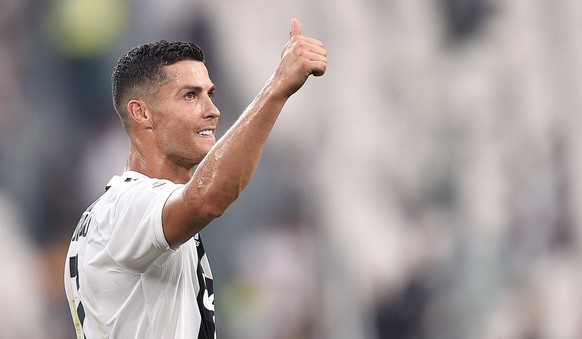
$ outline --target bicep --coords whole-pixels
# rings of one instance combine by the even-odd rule
[[[171,248],[176,248],[187,241],[206,226],[215,218],[219,216],[214,213],[208,202],[199,194],[193,194],[187,190],[189,186],[182,186],[174,191],[167,199],[162,212],[162,225],[165,238]]]

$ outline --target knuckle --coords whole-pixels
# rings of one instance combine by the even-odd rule
[[[306,51],[303,49],[296,49],[295,51],[295,55],[298,57],[302,57],[306,55]]]

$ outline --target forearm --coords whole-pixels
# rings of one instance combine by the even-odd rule
[[[215,218],[221,215],[249,183],[257,166],[267,139],[285,103],[291,95],[301,88],[310,75],[320,76],[324,74],[327,66],[326,52],[321,42],[313,38],[301,36],[301,27],[295,18],[292,22],[290,38],[283,50],[281,61],[275,72],[252,102],[228,131],[212,148],[197,168],[189,182],[169,198],[164,208],[163,217],[164,231],[170,246],[176,246],[186,241]]]
[[[198,166],[189,182],[182,188],[172,194],[165,205],[163,215],[164,232],[169,245],[175,248],[186,241],[213,220],[223,214],[227,208],[240,194],[250,181],[259,161],[263,149],[269,134],[288,97],[281,94],[276,85],[276,81],[271,78],[239,118],[218,142],[213,146],[205,158]]]
[[[255,98],[235,123],[215,145],[197,168],[192,178],[185,188],[185,196],[191,195],[195,199],[202,197],[208,204],[208,208],[211,215],[219,216],[240,194],[250,181],[258,163],[268,137],[288,97],[280,94],[274,77],[271,77]]]

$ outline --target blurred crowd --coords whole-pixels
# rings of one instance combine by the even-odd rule
[[[330,56],[327,75],[310,81],[288,103],[274,129],[252,183],[230,209],[202,232],[215,276],[218,337],[225,339],[374,339],[401,338],[582,339],[582,169],[582,75],[582,2],[575,0],[539,1],[463,0],[333,0],[274,2],[270,1],[144,0],[0,0],[0,257],[0,339],[75,337],[62,285],[64,258],[70,237],[84,208],[99,196],[111,176],[123,172],[128,143],[110,100],[110,74],[118,57],[133,46],[160,39],[196,41],[205,52],[210,75],[217,87],[216,105],[221,109],[220,136],[232,124],[276,67],[293,16],[301,20],[304,34],[323,40]]]

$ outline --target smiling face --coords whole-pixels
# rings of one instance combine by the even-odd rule
[[[220,114],[212,99],[215,88],[209,77],[207,68],[202,62],[187,60],[162,67],[166,75],[166,80],[162,83],[157,92],[152,94],[148,107],[152,113],[152,132],[163,161],[173,166],[191,169],[204,158],[216,141],[215,134],[218,118]]]

